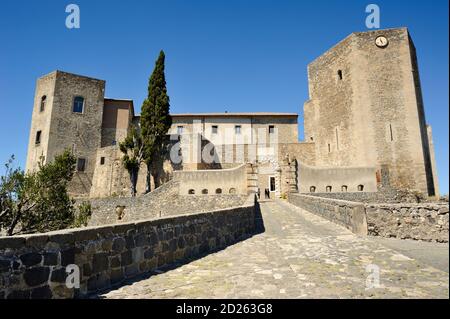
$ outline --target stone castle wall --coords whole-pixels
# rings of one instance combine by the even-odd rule
[[[147,273],[175,262],[182,262],[225,247],[250,236],[255,233],[255,205],[253,195],[244,205],[240,207],[195,214],[100,227],[92,227],[24,236],[0,237],[0,299],[74,298],[81,297],[118,284],[127,279],[143,273]],[[80,289],[68,289],[65,283],[67,278],[66,267],[72,264],[78,266],[80,273]]]
[[[207,195],[179,195],[179,182],[171,180],[150,193],[135,197],[116,197],[90,200],[93,212],[88,226],[97,226],[109,224],[116,224],[152,218],[158,218],[182,214],[186,214],[240,206],[244,203],[248,196],[235,194]],[[118,207],[123,207],[120,211],[120,220],[118,214]]]

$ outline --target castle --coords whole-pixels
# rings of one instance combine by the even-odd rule
[[[162,159],[152,182],[152,187],[171,179],[175,171],[208,171],[235,168],[245,163],[251,163],[256,171],[254,190],[272,198],[291,192],[377,192],[387,184],[395,189],[415,191],[430,196],[438,196],[439,192],[431,130],[425,119],[415,47],[406,28],[353,33],[308,65],[309,99],[304,106],[304,141],[298,141],[298,114],[272,113],[232,113],[172,114],[173,124],[169,131],[172,148]],[[76,197],[96,197],[125,196],[129,194],[129,177],[122,164],[118,143],[123,140],[132,126],[139,127],[139,116],[135,114],[132,100],[104,98],[105,81],[59,71],[55,71],[37,80],[26,166],[27,171],[35,169],[41,156],[47,161],[69,147],[77,158],[77,170],[69,190]],[[138,193],[144,193],[146,169],[143,165],[138,178]],[[170,152],[178,154],[181,160],[175,162]],[[204,154],[212,155],[213,161],[205,160]],[[214,145],[205,152],[206,145]]]

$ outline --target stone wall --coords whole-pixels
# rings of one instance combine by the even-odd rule
[[[229,169],[213,170],[187,171],[175,171],[173,176],[174,180],[179,182],[179,187],[180,195],[199,194],[236,194],[247,195],[247,180],[246,163],[236,168]]]
[[[327,187],[331,186],[331,192],[342,192],[344,186],[346,191],[353,192],[358,191],[358,186],[362,185],[365,192],[373,192],[377,191],[376,169],[372,167],[314,167],[299,163],[298,168],[298,188],[301,193],[307,193],[314,189],[314,192],[327,192]]]
[[[367,224],[364,204],[361,203],[317,197],[299,194],[294,194],[290,193],[288,198],[289,202],[300,208],[343,226],[352,231],[354,234],[367,235]]]
[[[247,195],[228,194],[216,195],[179,195],[179,182],[172,180],[153,191],[147,194],[135,197],[116,197],[90,200],[92,206],[93,212],[92,216],[89,222],[89,226],[95,226],[128,222],[152,218],[194,213],[239,206],[243,204],[247,198]],[[117,215],[117,207],[123,207],[121,218]]]
[[[366,204],[366,210],[369,235],[407,239],[442,242],[448,242],[449,238],[449,208],[448,204],[409,204],[404,203],[400,204]]]
[[[71,298],[82,297],[113,285],[118,285],[124,280],[176,262],[182,262],[222,248],[246,238],[255,232],[255,210],[254,197],[250,197],[244,206],[240,207],[191,215],[187,215],[116,225],[67,230],[33,235],[0,238],[0,299],[11,298],[33,299],[38,298]],[[66,285],[66,265],[76,264],[80,270],[80,289],[69,289]]]

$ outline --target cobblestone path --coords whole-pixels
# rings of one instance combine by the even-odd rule
[[[423,262],[419,262],[383,245],[370,237],[359,237],[343,228],[285,202],[275,201],[260,204],[265,227],[265,232],[218,252],[168,271],[132,282],[117,289],[105,293],[99,298],[449,298],[449,282],[448,273],[434,268]],[[374,277],[378,266],[379,272],[379,287],[366,289],[368,283],[376,284]]]

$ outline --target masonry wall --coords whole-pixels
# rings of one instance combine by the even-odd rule
[[[342,226],[350,230],[354,233],[362,235],[367,235],[367,223],[364,205],[361,203],[317,197],[300,194],[289,194],[288,201],[296,206],[306,210],[311,213],[318,215],[326,219]]]
[[[166,183],[155,190],[147,194],[135,197],[111,197],[103,199],[91,199],[92,215],[88,226],[98,226],[110,224],[117,224],[153,218],[157,218],[183,214],[189,214],[241,206],[249,196],[247,195],[230,194],[212,195],[195,195],[179,195],[179,183],[173,180]]]
[[[414,204],[403,203],[399,204],[366,204],[366,210],[369,235],[391,238],[409,239],[440,242],[448,242],[449,238],[449,209],[448,204]]]
[[[376,171],[373,167],[323,167],[325,168],[308,166],[301,163],[298,166],[298,188],[300,193],[311,193],[311,187],[314,187],[314,192],[322,193],[327,192],[327,187],[331,185],[331,192],[343,192],[343,186],[346,186],[346,192],[354,192],[358,191],[358,186],[362,185],[365,192],[377,192]]]
[[[250,236],[255,232],[255,220],[254,199],[250,197],[248,203],[240,207],[210,212],[123,224],[112,226],[92,227],[25,236],[0,237],[0,299],[71,298],[82,297],[113,285],[118,285],[124,280],[176,262],[185,261],[225,247]],[[81,289],[68,289],[65,284],[67,276],[66,267],[69,263],[77,265],[81,273]]]
[[[244,164],[236,168],[217,170],[185,171],[175,171],[173,177],[175,181],[179,182],[179,191],[180,195],[188,195],[194,191],[194,194],[206,194],[205,191],[209,194],[215,194],[219,189],[221,194],[247,194],[247,180],[246,165]]]

